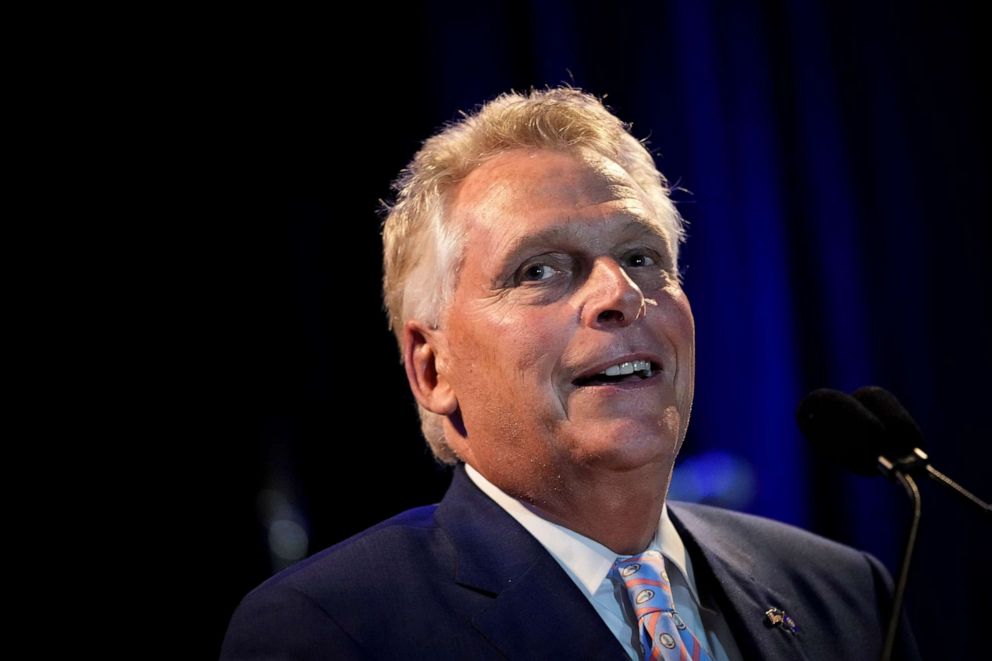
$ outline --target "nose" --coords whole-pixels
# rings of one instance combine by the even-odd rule
[[[594,263],[588,279],[583,288],[584,298],[581,309],[581,318],[585,326],[605,328],[611,326],[623,327],[629,325],[646,312],[646,302],[643,293],[638,286],[613,258],[600,258]]]

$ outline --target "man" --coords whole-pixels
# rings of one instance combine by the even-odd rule
[[[694,322],[676,267],[682,224],[649,153],[597,99],[573,89],[552,90],[502,96],[426,142],[397,183],[398,198],[384,222],[384,296],[412,392],[420,406],[424,434],[438,459],[456,466],[451,487],[441,504],[404,513],[278,574],[246,597],[233,616],[222,654],[225,659],[289,658],[542,659],[550,658],[873,659],[880,655],[887,620],[888,576],[870,556],[779,523],[706,507],[665,503],[671,472],[689,421],[694,385]],[[896,658],[916,658],[912,639],[904,628]]]

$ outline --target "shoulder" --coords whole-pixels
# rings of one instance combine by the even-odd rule
[[[225,640],[222,658],[252,658],[241,653],[241,649],[261,649],[297,650],[299,658],[308,658],[305,649],[359,649],[355,638],[355,622],[376,621],[365,612],[373,609],[374,594],[388,591],[394,600],[408,600],[432,593],[432,579],[450,573],[451,552],[444,534],[435,521],[436,506],[427,506],[407,511],[361,532],[278,573],[257,587],[242,600],[232,617]]]
[[[708,506],[672,503],[669,508],[686,544],[696,548],[711,566],[724,567],[786,594],[812,596],[850,603],[860,602],[866,611],[875,609],[884,598],[891,580],[883,566],[869,554],[791,525],[761,517]]]
[[[740,594],[749,594],[752,603],[762,607],[777,606],[785,608],[799,624],[808,649],[821,649],[826,659],[835,654],[841,641],[849,641],[852,636],[880,645],[886,630],[891,605],[892,581],[886,568],[872,555],[791,525],[761,517],[709,506],[672,502],[668,506],[674,524],[695,558],[703,559],[717,580],[726,587],[734,586]],[[918,659],[911,631],[905,624],[900,630],[895,658]]]
[[[308,593],[329,580],[348,582],[355,579],[356,575],[365,574],[373,570],[383,571],[383,567],[394,567],[399,563],[410,562],[409,558],[432,552],[445,543],[434,518],[436,504],[409,510],[382,522],[312,556],[280,572],[261,585],[256,590],[263,590],[277,586],[284,586]]]
[[[892,579],[880,562],[869,554],[792,525],[757,516],[709,506],[670,502],[669,509],[684,541],[716,571],[743,577],[748,582],[760,585],[781,598],[783,603],[818,604],[817,618],[823,619],[834,608],[839,624],[853,617],[877,621],[886,606]]]
[[[742,571],[759,581],[787,585],[796,590],[851,595],[880,595],[885,593],[891,584],[891,577],[881,563],[870,554],[792,525],[762,517],[710,506],[682,503],[669,503],[669,509],[681,534],[711,562],[723,562],[728,566]]]
[[[405,567],[415,563],[422,573],[429,570],[423,562],[437,565],[444,562],[446,539],[435,520],[436,504],[409,510],[382,522],[310,557],[276,574],[249,594],[248,598],[271,591],[295,591],[319,603],[338,597],[352,585],[363,586],[386,575],[396,575],[396,580],[409,580],[411,573],[403,571]]]
[[[706,505],[676,502],[670,502],[669,507],[674,519],[693,536],[701,538],[711,545],[716,544],[756,552],[762,555],[769,553],[791,558],[820,558],[827,557],[861,563],[866,560],[863,552],[790,524],[754,515]]]

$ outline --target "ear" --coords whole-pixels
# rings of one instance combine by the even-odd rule
[[[411,320],[404,324],[403,345],[404,365],[411,390],[418,403],[427,410],[440,415],[449,416],[458,409],[457,399],[446,374],[444,355],[445,348],[443,332],[429,327],[419,321]]]

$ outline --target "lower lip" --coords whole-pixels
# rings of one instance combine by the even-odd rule
[[[662,372],[654,372],[649,378],[639,378],[612,383],[607,383],[593,384],[577,387],[576,390],[599,391],[605,392],[618,391],[626,391],[635,390],[652,387],[661,379]]]

